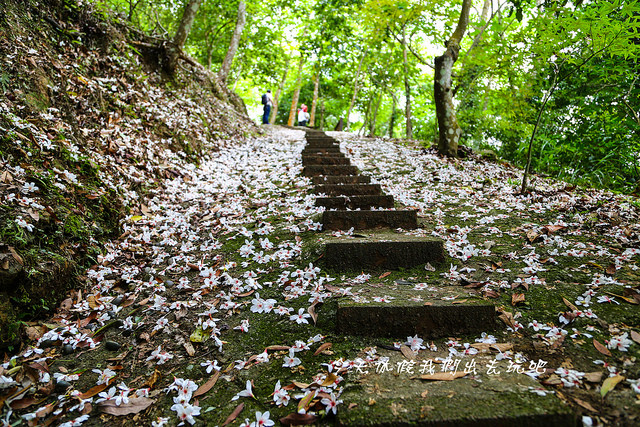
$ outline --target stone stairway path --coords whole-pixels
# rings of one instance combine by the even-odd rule
[[[360,174],[358,170],[341,151],[338,141],[322,132],[309,130],[306,134],[307,143],[302,153],[303,174],[312,178],[317,205],[327,208],[322,215],[324,250],[322,259],[326,268],[338,274],[348,272],[378,273],[389,270],[411,269],[424,265],[442,265],[446,260],[443,241],[436,239],[408,235],[401,231],[420,227],[416,211],[397,206],[392,195],[384,195],[380,184],[371,184],[371,177]],[[474,379],[457,379],[454,385],[449,381],[427,383],[402,377],[402,373],[373,370],[359,373],[357,380],[346,388],[342,398],[350,404],[350,410],[340,412],[339,425],[356,425],[505,426],[575,426],[575,416],[553,395],[542,396],[529,392],[540,385],[527,375],[515,374],[491,377],[479,382]],[[495,307],[469,290],[460,287],[432,286],[418,290],[410,282],[397,281],[380,291],[385,297],[382,302],[366,298],[343,298],[338,303],[336,324],[337,332],[343,334],[403,338],[414,335],[424,338],[453,337],[492,331],[497,327]],[[406,357],[395,351],[385,351],[393,367],[407,363]],[[371,291],[370,284],[352,285],[352,294],[367,295]],[[343,231],[356,230],[356,234],[348,233],[329,234],[333,231]],[[417,375],[421,361],[413,359]],[[424,399],[429,392],[433,399]],[[445,348],[442,357],[448,356]]]

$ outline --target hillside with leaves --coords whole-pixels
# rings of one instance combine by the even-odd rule
[[[0,211],[0,250],[1,340],[3,348],[15,348],[24,323],[53,309],[68,289],[82,285],[77,277],[86,267],[95,263],[105,240],[119,235],[122,231],[121,222],[125,215],[142,213],[141,197],[156,188],[160,179],[183,176],[182,169],[194,167],[217,150],[258,130],[247,118],[242,101],[199,67],[184,63],[185,69],[173,80],[166,79],[154,61],[154,53],[139,46],[148,41],[133,29],[89,7],[67,2],[19,2],[3,1],[0,22],[1,81],[4,93],[0,101],[0,147],[2,207]]]

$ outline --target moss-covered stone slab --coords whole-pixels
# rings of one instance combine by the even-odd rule
[[[302,175],[310,177],[314,176],[327,175],[358,175],[358,170],[356,166],[342,165],[310,165],[303,168]]]
[[[344,154],[340,151],[338,147],[334,147],[336,148],[313,149],[304,149],[301,154],[304,156],[310,155],[315,156],[319,155],[328,156],[334,155],[337,156],[343,156]]]
[[[364,285],[352,288],[353,297],[347,297],[339,301],[337,313],[337,329],[339,333],[379,337],[402,337],[417,335],[423,338],[434,338],[456,336],[460,334],[479,333],[493,330],[496,326],[496,318],[494,305],[484,300],[474,292],[461,287],[427,286],[422,287],[411,284],[376,286]]]
[[[306,144],[305,148],[318,148],[335,147],[340,145],[332,141],[313,141],[315,142],[310,142]]]
[[[388,228],[393,229],[397,228],[410,229],[417,228],[417,210],[411,210],[368,211],[356,211],[340,210],[338,211],[327,211],[323,212],[321,221],[325,230],[348,230],[353,227],[356,230],[363,230],[379,228]]]
[[[306,149],[302,151],[302,157],[311,156],[315,156],[338,157],[345,157],[344,153],[342,151],[338,150],[327,151],[320,148],[314,150],[313,149],[308,151]]]
[[[314,165],[350,165],[350,159],[346,157],[342,156],[324,156],[320,155],[310,156],[306,156],[302,155],[302,162],[303,166]]]
[[[382,192],[380,184],[321,184],[315,186],[313,190],[314,194],[324,194],[334,196],[345,196],[368,195],[381,195]]]
[[[305,137],[308,143],[319,142],[329,141],[333,142],[337,142],[338,141],[334,138],[330,136],[321,134],[307,134]]]
[[[475,364],[476,373],[449,381],[426,381],[417,378],[425,368],[428,359],[437,356],[446,358],[446,348],[436,354],[422,350],[412,365],[398,352],[378,349],[378,355],[389,358],[388,362],[389,372],[375,364],[356,370],[349,374],[349,380],[341,396],[343,401],[338,410],[336,424],[346,426],[406,426],[413,425],[447,427],[492,427],[496,426],[531,427],[574,427],[578,425],[577,416],[552,390],[541,392],[539,383],[524,374],[508,371],[508,360],[497,362],[498,373],[487,374],[487,365],[495,358],[491,354],[461,357],[458,372],[463,372],[468,364]],[[442,365],[434,363],[435,371],[440,373]]]
[[[390,208],[394,207],[394,200],[393,196],[387,195],[358,195],[347,197],[343,196],[331,197],[316,197],[315,206],[322,206],[328,209],[357,209],[368,210],[372,208]]]
[[[371,182],[371,177],[366,175],[338,175],[334,176],[317,176],[312,178],[312,182],[314,185],[327,184],[351,184],[362,183],[366,184]]]
[[[411,268],[428,263],[435,264],[444,262],[445,258],[443,242],[439,240],[426,238],[399,238],[395,241],[364,241],[360,239],[327,241],[324,246],[324,252],[323,261],[326,266],[335,270],[363,271],[369,269],[388,270],[402,268]]]

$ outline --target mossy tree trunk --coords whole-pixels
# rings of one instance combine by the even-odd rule
[[[413,136],[412,118],[411,103],[411,88],[409,80],[408,60],[407,55],[407,49],[406,30],[403,26],[402,33],[403,63],[404,73],[405,96],[406,98],[405,110],[406,122],[406,138],[410,140]]]
[[[452,74],[453,66],[459,55],[460,47],[460,43],[468,26],[470,9],[472,2],[471,0],[464,0],[460,16],[455,30],[451,36],[445,44],[446,50],[444,54],[435,58],[434,96],[436,107],[436,113],[439,131],[438,144],[438,151],[442,155],[453,157],[457,157],[458,144],[462,131],[457,121],[455,109],[453,104],[452,81]]]
[[[167,63],[165,69],[169,74],[173,75],[177,66],[177,62],[189,34],[195,18],[203,0],[189,0],[186,5],[175,36],[172,45],[167,48]]]
[[[296,113],[302,82],[302,72],[304,61],[304,57],[301,51],[298,67],[298,71],[296,87],[293,96],[289,115],[288,122],[288,126],[294,126]]]
[[[361,72],[362,68],[363,61],[366,55],[367,51],[365,50],[362,54],[359,62],[358,69],[355,76],[354,83],[354,88],[352,98],[347,112],[345,124],[343,128],[345,131],[349,131],[349,117],[355,103],[359,89],[359,76]]]
[[[228,49],[219,72],[219,77],[222,82],[226,83],[236,51],[239,45],[241,36],[246,22],[246,6],[244,1],[240,0],[238,8],[238,12],[236,24]]]
[[[315,76],[314,81],[314,90],[311,110],[310,114],[309,127],[314,127],[315,123],[316,107],[317,107],[319,92],[319,87],[320,73],[319,69]]]
[[[269,120],[272,125],[275,123],[278,111],[280,97],[285,85],[289,69],[290,60],[290,56],[287,56],[284,69],[280,83],[276,91],[274,99],[274,103],[270,118]]]

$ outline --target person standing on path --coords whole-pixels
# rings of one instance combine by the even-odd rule
[[[269,124],[269,118],[271,110],[271,108],[273,105],[273,100],[271,94],[271,90],[267,90],[265,94],[262,95],[263,113],[262,123],[265,124]]]
[[[301,107],[298,112],[298,125],[303,127],[306,126],[310,117],[309,113],[307,111],[307,106],[304,104],[302,104]]]

